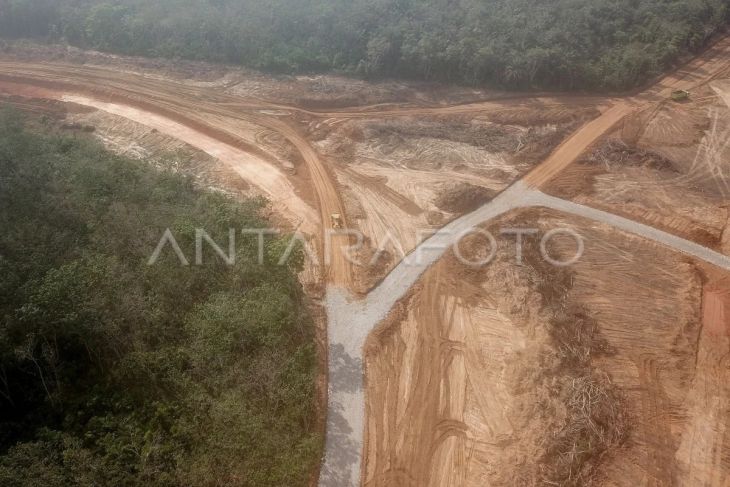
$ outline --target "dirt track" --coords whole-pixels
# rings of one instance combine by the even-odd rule
[[[222,151],[227,145],[259,157],[262,162],[274,165],[271,156],[237,133],[236,121],[244,121],[271,130],[281,135],[294,146],[306,164],[311,188],[315,191],[322,231],[333,230],[331,214],[346,215],[335,184],[318,156],[309,143],[289,124],[274,117],[228,108],[236,103],[231,98],[177,84],[153,81],[134,75],[120,76],[110,70],[44,65],[0,64],[4,73],[0,78],[12,82],[5,85],[5,90],[22,94],[23,88],[13,90],[13,84],[34,84],[46,89],[40,96],[49,95],[62,99],[71,95],[78,95],[72,101],[101,108],[122,105],[160,115],[200,133],[200,137],[211,137],[222,143]],[[333,252],[328,272],[329,282],[347,286],[352,280],[350,266],[341,252]],[[261,186],[276,199],[293,199],[298,198],[293,188],[286,189],[282,194],[274,195],[272,186],[262,179],[273,179],[274,167],[269,167],[261,174],[248,173],[251,183]],[[333,236],[333,249],[346,242],[343,237]],[[291,213],[294,220],[308,218],[292,207]],[[319,238],[321,256],[325,239],[324,233]],[[320,222],[307,221],[305,228]],[[279,174],[279,179],[285,179],[285,174]]]
[[[639,228],[638,234],[677,247],[681,250],[726,266],[726,259],[709,250],[644,226],[633,227],[630,221],[565,202],[558,204],[552,199],[529,198],[529,188],[541,188],[567,168],[600,139],[630,116],[663,104],[671,89],[693,89],[715,78],[730,67],[730,38],[726,38],[702,56],[640,95],[624,99],[588,97],[537,97],[497,100],[448,106],[422,107],[383,105],[320,111],[228,95],[213,89],[104,68],[66,64],[0,61],[0,91],[29,96],[53,98],[90,106],[128,117],[173,136],[183,138],[212,155],[226,160],[241,176],[262,189],[295,224],[313,233],[321,257],[333,226],[330,216],[337,213],[349,219],[336,172],[321,156],[302,130],[304,119],[334,120],[468,114],[495,111],[518,107],[541,109],[587,105],[603,107],[601,116],[586,124],[567,139],[545,160],[495,202],[450,226],[456,229],[470,228],[509,209],[526,204],[552,206],[581,215],[599,219],[630,231]],[[359,483],[359,466],[365,419],[362,377],[362,346],[369,332],[390,310],[393,304],[410,289],[424,270],[439,258],[441,252],[430,252],[425,263],[402,273],[394,272],[363,301],[350,302],[355,270],[338,248],[349,243],[348,237],[335,235],[325,275],[330,287],[330,374],[338,379],[330,382],[330,421],[327,442],[328,455],[322,485],[354,485]],[[292,176],[274,153],[258,145],[257,137],[261,128],[279,135],[293,148],[297,158],[304,163],[304,171]],[[400,206],[413,209],[408,200],[399,201]]]
[[[548,182],[578,158],[594,143],[603,135],[610,130],[634,109],[628,103],[619,102],[604,111],[601,116],[587,124],[562,144],[547,160],[532,171],[524,178],[524,182],[532,187],[540,187]]]
[[[519,106],[543,108],[597,102],[595,97],[561,99],[545,97],[484,102],[442,107],[362,107],[357,110],[315,111],[277,104],[269,104],[256,100],[246,100],[210,89],[124,72],[120,73],[108,68],[49,63],[28,63],[0,61],[0,90],[10,93],[61,99],[73,95],[77,104],[87,99],[90,106],[126,106],[161,116],[200,133],[197,138],[211,137],[222,144],[220,151],[228,151],[226,145],[245,152],[272,166],[278,165],[270,153],[257,146],[251,126],[265,128],[283,136],[296,150],[306,165],[307,174],[295,179],[285,194],[272,195],[271,179],[284,179],[280,168],[267,168],[258,175],[249,170],[250,182],[260,187],[275,200],[293,202],[302,197],[306,202],[309,191],[314,190],[314,202],[319,210],[320,222],[312,222],[305,207],[304,215],[289,209],[290,221],[305,221],[304,230],[321,222],[322,231],[317,240],[320,255],[324,255],[327,239],[333,250],[329,254],[329,265],[325,271],[330,283],[353,288],[352,267],[339,248],[348,244],[348,237],[335,233],[330,215],[341,214],[347,224],[347,216],[335,178],[308,141],[296,130],[291,113],[325,118],[396,117],[423,115],[448,115],[481,112]],[[284,116],[268,115],[283,110]],[[28,86],[35,87],[39,91],[29,90]],[[274,174],[274,169],[279,171],[278,178]]]

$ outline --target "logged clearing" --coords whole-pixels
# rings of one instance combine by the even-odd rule
[[[725,253],[729,254],[728,235],[730,192],[730,84],[727,79],[717,79],[696,89],[691,100],[684,103],[666,103],[652,110],[636,113],[591,152],[551,182],[546,188],[549,193],[591,206],[611,211],[665,230]]]
[[[145,65],[116,71],[105,58],[97,64],[1,60],[0,92],[29,97],[61,99],[125,117],[178,139],[226,163],[239,177],[269,198],[289,225],[308,233],[320,257],[331,248],[323,274],[329,282],[365,292],[429,233],[459,214],[441,211],[433,202],[460,181],[500,192],[543,160],[566,135],[598,114],[594,98],[578,97],[492,100],[436,107],[391,104],[339,109],[321,104],[314,108],[239,96],[215,82],[170,78]],[[350,238],[336,233],[332,215],[341,215],[345,224],[364,233],[365,244],[355,264],[339,248],[351,244]],[[358,263],[367,263],[368,269],[351,270]],[[279,82],[269,79],[268,90]],[[256,83],[266,83],[258,76]]]
[[[280,78],[200,63],[176,63],[28,46],[0,57],[0,95],[19,108],[62,119],[64,129],[92,134],[113,150],[189,174],[200,184],[240,197],[263,196],[270,201],[271,216],[287,231],[300,230],[314,255],[301,277],[313,297],[341,296],[340,320],[369,324],[368,297],[378,296],[378,286],[408,254],[415,255],[425,238],[501,195],[517,198],[532,189],[635,221],[700,244],[700,259],[709,249],[730,254],[730,38],[724,38],[703,54],[641,93],[624,97],[519,95],[404,83],[370,83],[331,76]],[[330,381],[330,403],[327,451],[322,484],[382,486],[641,485],[727,486],[730,478],[730,397],[727,356],[730,351],[730,275],[712,266],[606,224],[535,208],[514,211],[482,226],[498,236],[501,228],[570,228],[585,237],[585,254],[570,267],[554,267],[541,257],[534,236],[529,236],[520,262],[515,253],[515,237],[499,237],[497,255],[487,267],[471,269],[449,252],[423,275],[370,337],[364,350],[347,350],[346,379]],[[474,258],[488,256],[489,244],[472,235],[462,241],[462,254]],[[576,242],[559,238],[547,250],[554,256],[571,256]],[[356,343],[364,330],[336,329],[327,338]],[[341,249],[354,244],[359,231],[363,243],[351,260]],[[326,349],[322,323],[321,383],[324,390]],[[689,90],[689,100],[669,101],[672,90]],[[343,359],[330,348],[330,372]]]
[[[522,110],[508,123],[495,122],[486,116],[403,117],[390,120],[344,120],[315,127],[315,133],[320,139],[315,145],[328,159],[340,184],[351,226],[361,231],[365,238],[365,247],[358,256],[357,290],[366,292],[424,239],[446,223],[477,208],[516,181],[547,155],[560,141],[594,114],[593,110],[580,110],[571,118],[555,115],[559,122],[547,123],[533,115],[533,120]],[[505,118],[509,112],[505,110],[502,114]]]

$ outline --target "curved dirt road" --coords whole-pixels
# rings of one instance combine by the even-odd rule
[[[240,170],[244,159],[258,158],[258,170],[248,165],[249,170],[242,174],[248,181],[261,188],[275,201],[280,199],[290,202],[292,217],[305,221],[304,231],[322,229],[318,239],[321,256],[327,238],[334,249],[347,244],[346,237],[329,234],[334,230],[331,215],[339,214],[346,218],[343,204],[335,183],[314,149],[290,124],[273,116],[230,108],[238,99],[178,83],[173,83],[130,74],[120,75],[106,69],[48,64],[0,63],[3,72],[0,79],[6,81],[2,88],[12,93],[23,94],[23,86],[37,86],[46,91],[47,96],[112,112],[159,130],[177,139],[185,132],[184,141],[205,140],[202,150],[221,158],[220,152],[228,153],[226,159],[235,169]],[[277,167],[271,155],[245,141],[235,133],[235,123],[238,119],[272,131],[282,136],[295,148],[306,165],[319,209],[319,218],[313,218],[291,185],[286,183],[286,175]],[[352,281],[351,266],[341,252],[332,252],[332,257],[326,270],[327,282],[348,286]],[[130,117],[130,112],[148,113],[148,116]],[[164,123],[151,123],[158,119],[169,119]],[[209,149],[214,145],[219,146],[212,154]],[[219,144],[211,144],[210,139],[217,140]]]
[[[320,484],[324,486],[358,485],[364,427],[362,346],[368,334],[418,279],[459,237],[461,233],[515,208],[542,206],[601,222],[654,241],[729,270],[728,258],[698,245],[652,228],[608,213],[547,196],[536,190],[572,163],[596,141],[630,113],[664,101],[670,89],[688,89],[708,81],[730,66],[730,58],[724,54],[730,47],[730,38],[726,38],[708,51],[708,55],[695,59],[682,69],[664,78],[653,88],[637,96],[624,99],[585,97],[580,100],[605,107],[602,116],[584,126],[562,144],[552,155],[525,177],[482,208],[451,223],[424,242],[386,277],[364,300],[356,301],[348,292],[353,279],[351,265],[337,247],[347,243],[346,237],[335,237],[327,275],[328,291],[330,395],[326,453]],[[85,97],[95,103],[114,103],[155,114],[256,157],[257,161],[244,167],[253,184],[268,185],[269,195],[284,191],[291,194],[278,196],[285,198],[296,196],[295,188],[272,184],[281,176],[272,155],[240,137],[238,121],[265,128],[283,136],[296,150],[307,167],[319,212],[320,252],[333,225],[330,216],[335,212],[347,217],[336,183],[312,146],[286,118],[294,113],[323,118],[389,117],[473,113],[523,104],[547,107],[561,105],[560,98],[547,96],[496,100],[450,106],[418,107],[378,106],[319,111],[243,98],[216,92],[214,88],[203,88],[106,68],[56,63],[28,63],[0,61],[0,80],[45,88],[59,97],[70,95]],[[263,170],[266,176],[254,173],[254,165],[269,164],[271,168]],[[261,111],[282,110],[289,112],[281,117]]]

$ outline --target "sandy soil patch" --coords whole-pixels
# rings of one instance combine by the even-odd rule
[[[120,104],[104,102],[77,95],[64,95],[61,99],[65,102],[74,103],[99,109],[109,113],[123,117],[157,130],[166,135],[181,140],[226,164],[245,180],[257,186],[272,202],[275,207],[283,209],[282,213],[288,216],[294,228],[301,226],[305,231],[314,232],[318,218],[316,211],[304,203],[295,193],[293,186],[283,174],[266,161],[260,159],[253,155],[228,145],[188,127],[156,114]]]

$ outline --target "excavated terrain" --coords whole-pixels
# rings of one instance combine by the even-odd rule
[[[124,57],[60,47],[15,43],[0,58],[0,95],[14,106],[59,120],[62,129],[97,138],[113,151],[194,176],[198,184],[242,198],[261,195],[269,200],[269,217],[285,231],[299,230],[312,255],[301,277],[311,297],[344,296],[341,309],[358,311],[344,320],[361,325],[381,311],[364,309],[386,275],[395,290],[401,281],[416,282],[372,334],[362,350],[349,351],[346,381],[330,380],[329,397],[346,398],[348,407],[328,412],[350,436],[327,436],[327,452],[345,452],[346,462],[338,485],[397,486],[575,485],[628,486],[730,486],[730,272],[699,260],[712,249],[730,256],[730,38],[724,38],[691,62],[634,96],[521,95],[400,82],[370,83],[331,76],[275,77],[217,65]],[[489,266],[468,267],[450,250],[431,267],[408,272],[396,266],[430,235],[500,197],[515,208],[529,189],[630,219],[701,245],[695,259],[654,241],[618,230],[611,218],[602,223],[537,207],[514,210],[492,221],[477,223],[497,237],[497,251]],[[554,267],[541,254],[537,238],[553,228],[571,228],[584,238],[585,252],[572,266]],[[330,374],[342,357],[332,355],[334,337],[357,338],[363,330],[328,330],[320,315],[321,405],[324,411],[328,346]],[[462,256],[476,260],[489,254],[489,241],[470,235],[459,246]],[[353,244],[354,236],[336,234],[340,224],[365,236],[354,263],[337,250]],[[521,259],[515,253],[515,237],[500,236],[500,229],[538,228],[538,236],[526,236]],[[569,257],[577,250],[571,238],[556,238],[546,249],[552,257]],[[690,100],[680,103],[668,101],[672,89],[690,90]],[[357,435],[364,411],[364,443]]]
[[[517,263],[514,237],[499,237],[496,258],[482,269],[464,265],[451,253],[432,268],[371,338],[366,351],[368,417],[363,485],[417,486],[552,485],[724,485],[730,474],[730,442],[728,438],[730,391],[725,380],[730,340],[729,274],[704,267],[676,253],[589,221],[570,219],[548,210],[521,210],[485,227],[496,236],[500,228],[521,227],[540,228],[542,233],[553,228],[572,228],[585,238],[585,253],[575,265],[557,269],[541,259],[536,238],[526,238],[521,266]],[[474,236],[460,245],[463,256],[475,261],[489,249],[489,242]],[[548,249],[553,258],[565,260],[575,254],[575,243],[570,239],[556,239]]]
[[[730,255],[730,90],[730,67],[725,67],[706,83],[696,84],[687,102],[664,102],[637,112],[626,118],[605,141],[548,184],[546,191],[557,196],[622,215],[657,227]]]
[[[577,109],[571,118],[555,112],[555,122],[547,122],[545,113],[541,118],[524,110],[503,110],[494,122],[489,115],[481,116],[400,117],[386,120],[368,119],[343,120],[331,119],[312,127],[313,136],[317,138],[316,147],[327,160],[338,180],[351,227],[357,228],[365,237],[365,245],[359,256],[357,291],[367,291],[428,235],[453,219],[477,208],[520,178],[542,160],[569,134],[597,113],[594,109]],[[372,265],[373,255],[377,255],[376,265]]]

